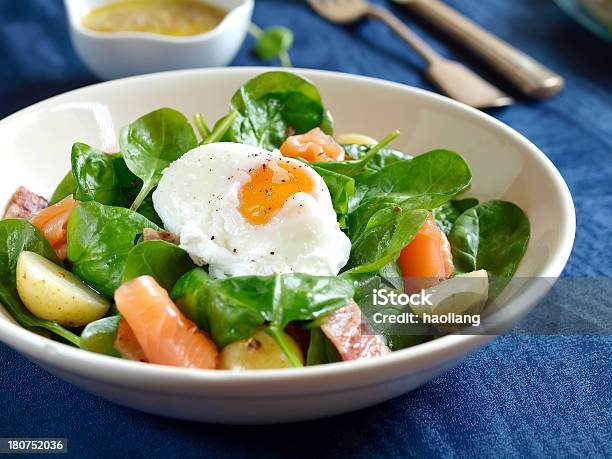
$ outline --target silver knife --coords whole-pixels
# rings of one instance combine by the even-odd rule
[[[447,5],[439,0],[392,0],[396,3],[404,5],[455,38],[485,60],[503,76],[512,83],[525,94],[531,97],[541,99],[553,96],[563,88],[564,82],[562,77],[504,41],[488,32]]]

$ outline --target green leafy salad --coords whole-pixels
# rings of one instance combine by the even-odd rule
[[[142,362],[195,368],[236,370],[297,367],[376,357],[430,340],[457,329],[430,318],[445,315],[480,314],[515,273],[527,247],[531,230],[526,214],[514,204],[496,199],[484,202],[466,196],[473,176],[463,156],[447,149],[407,153],[388,146],[401,134],[395,130],[379,141],[361,134],[334,135],[334,120],[313,83],[293,73],[275,71],[262,74],[242,85],[231,98],[227,114],[209,127],[204,113],[195,114],[192,125],[183,113],[164,107],[138,118],[119,132],[120,152],[106,152],[77,141],[71,148],[71,168],[48,201],[20,186],[12,197],[0,225],[0,301],[20,326],[89,351]],[[410,313],[418,319],[409,324],[377,319]],[[404,296],[412,299],[407,303],[389,301]]]

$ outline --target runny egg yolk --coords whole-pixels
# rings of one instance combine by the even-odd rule
[[[261,165],[256,169],[249,171],[250,180],[242,186],[239,197],[240,201],[239,210],[243,217],[252,224],[259,225],[267,223],[275,212],[282,208],[287,200],[296,193],[303,192],[308,193],[313,190],[314,184],[311,178],[302,166],[285,161],[269,161]]]

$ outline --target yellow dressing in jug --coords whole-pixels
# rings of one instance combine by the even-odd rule
[[[100,32],[145,32],[176,36],[189,36],[208,32],[219,24],[227,12],[215,6],[195,0],[119,0],[94,9],[83,18],[82,25],[88,29]]]

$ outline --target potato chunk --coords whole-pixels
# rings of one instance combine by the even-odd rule
[[[289,368],[292,366],[284,353],[272,337],[267,334],[263,329],[257,329],[251,338],[246,339],[234,342],[224,347],[220,353],[219,368],[235,370],[258,369]],[[298,344],[288,335],[284,333],[284,338],[295,355],[303,362],[304,360],[302,352]]]
[[[430,301],[433,305],[415,305],[411,306],[414,313],[418,314],[422,317],[424,314],[441,316],[453,313],[460,315],[480,315],[483,311],[488,298],[488,275],[486,270],[479,270],[468,273],[459,275],[444,281],[432,288],[424,291],[431,294]],[[444,332],[452,332],[462,328],[464,325],[444,324],[439,324],[435,327]]]
[[[32,252],[24,251],[18,256],[16,271],[16,285],[19,296],[24,304],[32,314],[41,319],[52,320],[67,327],[83,326],[104,316],[110,307],[110,302],[90,288],[72,273],[41,256]]]
[[[340,144],[347,144],[368,145],[377,145],[378,141],[366,135],[355,133],[348,133],[346,134],[341,134],[336,137],[336,142]]]

